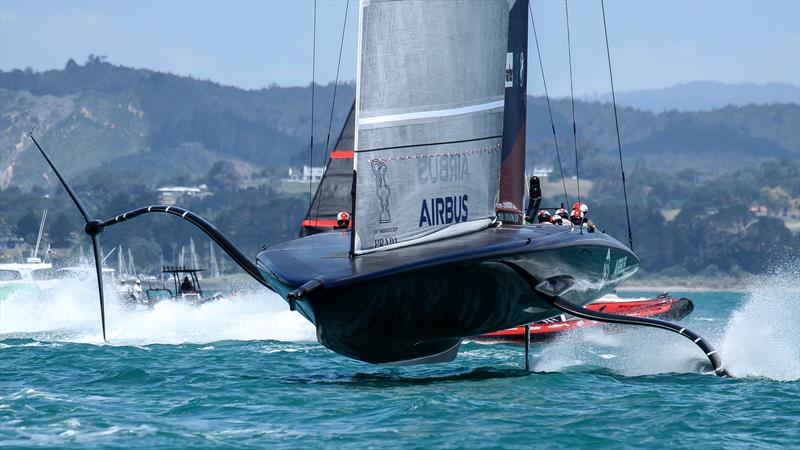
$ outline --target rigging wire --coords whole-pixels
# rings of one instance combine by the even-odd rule
[[[571,102],[572,118],[573,138],[575,157],[576,180],[577,184],[577,192],[578,202],[581,202],[579,167],[578,153],[575,111],[573,80],[573,74],[571,52],[571,43],[569,19],[568,6],[568,1],[564,0],[565,8],[568,45],[569,71],[570,75],[570,84]]]
[[[327,158],[333,119],[340,70],[344,40],[345,34],[350,0],[347,0],[344,14],[338,59],[335,81],[328,128],[325,147],[325,154]],[[317,202],[317,206],[315,214],[315,220],[319,220],[319,214],[321,199]],[[320,186],[322,182],[320,179]],[[311,205],[313,208],[313,203]]]
[[[562,183],[564,194],[565,202],[568,206],[569,203],[565,181],[563,167],[555,129],[553,115],[544,72],[538,37],[535,24],[535,21],[532,10],[531,2],[528,2],[529,15],[533,30],[541,74],[546,100],[553,137],[554,144],[561,176]]]
[[[317,2],[318,1],[314,0],[313,17],[312,60],[312,81],[311,85],[312,89],[311,103],[310,138],[309,165],[309,171],[310,175],[309,182],[309,208],[312,204],[313,168],[314,127],[314,116],[315,94],[315,69],[316,37],[316,24]]]
[[[604,0],[601,0],[601,4],[606,48],[611,89],[617,141],[620,166],[624,197],[627,226],[628,237],[631,251],[633,251],[633,239],[629,211],[626,183],[626,179],[624,169],[619,126],[618,115],[615,97],[615,92],[608,37],[604,4]]]
[[[330,116],[325,149],[327,154],[332,126],[332,121],[334,113],[334,109],[338,85],[344,40],[346,28],[348,11],[350,0],[347,0],[345,9],[342,29],[336,74]]]

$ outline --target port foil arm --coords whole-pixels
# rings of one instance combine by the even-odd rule
[[[218,245],[248,274],[261,284],[269,289],[275,291],[272,287],[262,275],[255,264],[246,256],[224,235],[219,230],[206,220],[200,216],[186,209],[177,206],[169,205],[153,205],[132,210],[102,221],[97,221],[97,227],[102,230],[107,227],[150,213],[164,213],[179,217],[194,225],[209,237]]]

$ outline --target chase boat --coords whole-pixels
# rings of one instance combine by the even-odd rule
[[[689,315],[694,309],[694,304],[690,299],[672,297],[664,292],[654,299],[631,301],[621,299],[615,300],[602,299],[585,306],[589,310],[636,317],[652,317],[667,320],[679,321]],[[606,326],[601,322],[568,317],[562,313],[561,315],[536,322],[530,325],[530,336],[531,342],[546,342],[570,330],[587,327]],[[485,342],[499,342],[524,343],[525,337],[525,326],[520,326],[475,337],[473,340]]]

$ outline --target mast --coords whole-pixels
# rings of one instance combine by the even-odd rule
[[[209,261],[212,277],[220,277],[220,272],[217,260],[215,253],[213,244],[209,242]]]
[[[190,251],[191,265],[193,269],[198,269],[199,267],[199,259],[197,254],[196,251],[195,245],[192,237],[190,237]],[[201,278],[198,272],[198,278]]]
[[[38,255],[38,251],[43,233],[45,223],[48,209],[44,209],[41,219],[36,242],[35,247],[32,251],[30,259],[36,259]]]
[[[137,274],[131,250],[128,248],[129,267],[131,274],[131,276],[138,278],[138,274]]]
[[[125,265],[124,260],[123,250],[121,245],[119,245],[118,248],[118,271],[121,279],[128,276]]]
[[[500,180],[500,203],[522,211],[526,187],[525,172],[527,85],[528,12],[528,0],[516,0],[509,15],[508,35],[506,61],[505,100],[502,157]]]

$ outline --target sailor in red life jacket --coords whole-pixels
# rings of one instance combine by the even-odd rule
[[[340,229],[348,229],[350,222],[350,216],[348,212],[342,211],[337,214],[337,225],[333,228],[337,230]]]
[[[570,220],[573,225],[577,226],[581,226],[586,225],[589,232],[595,232],[595,227],[591,220],[587,218],[588,212],[588,206],[582,203],[578,202],[573,205],[573,209],[570,215]]]
[[[550,223],[551,215],[548,210],[541,210],[537,215],[537,219],[538,223]]]

